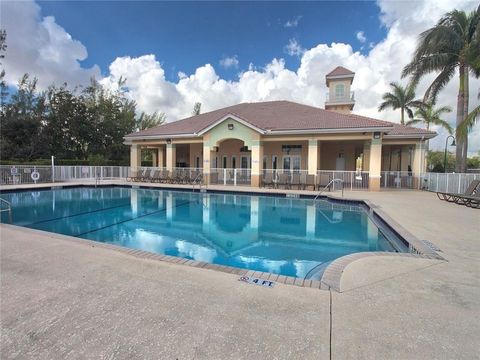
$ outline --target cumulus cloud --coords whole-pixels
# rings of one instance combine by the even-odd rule
[[[366,38],[364,31],[357,31],[356,33],[356,37],[359,41],[361,43],[365,43],[367,39]]]
[[[302,17],[303,16],[297,16],[285,22],[284,25],[285,28],[293,28],[298,26],[300,21]]]
[[[305,51],[305,50],[295,38],[291,39],[290,39],[288,44],[284,47],[284,51],[289,55],[292,56],[296,56],[300,57]]]
[[[73,86],[88,83],[91,77],[100,77],[100,70],[97,65],[90,68],[83,68],[80,62],[88,57],[87,49],[82,43],[74,39],[60,26],[56,23],[53,16],[41,17],[40,7],[32,1],[15,2],[11,1],[4,1],[1,6],[0,19],[1,27],[7,31],[7,53],[3,63],[6,73],[6,81],[10,84],[16,84],[19,78],[26,72],[38,77],[38,84],[40,88],[44,88],[53,83],[59,85],[65,82]]]
[[[227,69],[232,67],[234,68],[238,68],[239,63],[237,54],[233,56],[229,57],[228,56],[224,56],[219,62],[220,66],[221,66]]]
[[[211,64],[200,65],[191,75],[180,71],[176,81],[167,80],[160,61],[153,54],[136,57],[119,57],[111,63],[107,76],[101,80],[106,86],[115,87],[120,77],[127,78],[128,96],[137,102],[139,111],[164,111],[168,116],[168,122],[190,115],[195,102],[202,101],[202,111],[208,111],[238,103],[284,99],[323,107],[327,90],[323,76],[339,64],[356,72],[352,87],[355,92],[355,113],[391,121],[399,122],[400,115],[398,111],[389,110],[379,113],[377,109],[383,93],[389,90],[390,81],[399,81],[406,84],[407,80],[400,78],[402,68],[411,59],[419,33],[434,25],[441,15],[454,8],[472,11],[477,4],[462,2],[458,0],[413,2],[395,2],[380,0],[381,20],[387,29],[387,36],[381,41],[372,45],[367,55],[354,51],[350,45],[341,43],[320,44],[305,50],[295,39],[291,39],[284,50],[290,55],[300,57],[300,66],[288,70],[283,59],[274,57],[268,64],[251,64],[233,80],[222,79]],[[75,40],[51,18],[41,18],[38,6],[30,2],[6,3],[2,4],[2,25],[7,24],[9,44],[5,65],[9,81],[16,80],[26,70],[39,77],[41,84],[68,81],[72,83],[83,83],[92,75],[99,76],[99,68],[83,69],[79,62],[87,56],[87,51],[81,43]],[[458,79],[453,79],[439,95],[438,104],[451,106],[455,110],[458,87]],[[480,79],[470,79],[470,108],[478,103],[477,94],[480,87]],[[480,128],[478,124],[470,136],[470,152],[480,151]],[[430,146],[435,149],[443,149],[446,134],[440,129],[433,130],[439,130],[440,136],[431,141]],[[421,80],[416,94],[421,97],[429,83],[433,79],[433,75]],[[446,118],[453,126],[455,120],[455,111]]]

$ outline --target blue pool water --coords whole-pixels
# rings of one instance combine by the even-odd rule
[[[199,261],[304,278],[310,278],[327,264],[339,257],[356,252],[371,251],[406,251],[402,243],[387,240],[360,205],[288,198],[210,193],[196,193],[120,187],[76,188],[27,192],[5,193],[1,196],[13,204],[13,224],[167,255],[177,256]],[[3,213],[2,221],[7,222],[7,215]]]

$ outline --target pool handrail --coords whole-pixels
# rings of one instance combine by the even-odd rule
[[[315,200],[328,188],[333,184],[334,186],[335,182],[340,182],[342,185],[342,199],[344,196],[344,184],[343,186],[344,181],[343,179],[335,178],[334,178],[318,193],[314,199]]]
[[[9,215],[9,222],[12,223],[13,223],[12,216],[12,210],[11,203],[8,201],[2,198],[0,198],[0,203],[2,203],[6,204],[7,208],[5,209],[0,209],[0,212],[3,212],[8,211]]]

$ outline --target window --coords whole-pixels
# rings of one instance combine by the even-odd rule
[[[196,156],[196,168],[200,168],[200,157],[198,156]]]
[[[293,171],[298,172],[301,168],[301,156],[297,155],[289,155],[283,157],[283,170],[286,171]]]
[[[338,98],[344,98],[345,96],[345,86],[342,84],[339,84],[335,85],[335,97]]]
[[[248,169],[249,167],[249,157],[247,156],[241,156],[241,164],[240,164],[242,169]]]
[[[227,168],[227,156],[223,156],[223,168]]]
[[[215,156],[215,159],[214,168],[218,168],[218,156]]]
[[[236,167],[236,156],[232,156],[232,168],[235,169]]]
[[[272,169],[275,170],[277,169],[277,157],[278,156],[274,155],[272,157]]]

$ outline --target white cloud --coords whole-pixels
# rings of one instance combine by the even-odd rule
[[[3,63],[6,73],[6,81],[10,84],[16,84],[19,78],[26,72],[38,77],[38,84],[40,88],[44,88],[53,83],[59,85],[65,82],[72,86],[88,83],[91,76],[100,77],[100,70],[97,65],[90,68],[83,68],[79,62],[87,58],[87,50],[81,42],[72,39],[71,35],[55,22],[54,16],[41,17],[40,8],[37,4],[31,1],[4,1],[1,5],[0,19],[1,27],[7,31],[7,52]]]
[[[224,56],[219,62],[220,66],[221,66],[227,69],[232,67],[234,68],[238,68],[239,63],[237,54],[233,56],[229,57],[228,56]]]
[[[361,43],[365,43],[367,39],[366,38],[364,31],[357,31],[356,33],[356,37],[359,41]]]
[[[126,56],[115,59],[110,66],[108,75],[101,82],[114,88],[120,76],[127,79],[128,95],[138,103],[138,110],[147,112],[160,111],[167,112],[169,122],[190,115],[195,102],[202,101],[202,111],[207,111],[241,102],[262,101],[284,99],[323,107],[326,91],[324,75],[340,64],[356,72],[353,85],[356,101],[354,113],[399,122],[399,112],[390,110],[379,113],[377,109],[383,93],[389,89],[388,84],[392,81],[407,82],[400,78],[401,72],[414,50],[418,34],[435,24],[442,14],[454,8],[472,10],[476,4],[458,1],[393,2],[382,0],[378,3],[382,13],[381,20],[388,30],[385,39],[372,45],[368,54],[353,51],[351,45],[342,43],[320,44],[306,50],[293,38],[284,49],[288,54],[300,57],[300,66],[292,70],[285,68],[285,60],[275,58],[263,67],[256,64],[249,64],[248,69],[241,71],[236,80],[230,81],[221,78],[210,64],[201,65],[191,74],[179,72],[177,81],[167,81],[161,63],[152,54],[134,58]],[[45,86],[52,82],[60,83],[66,81],[72,84],[84,83],[92,75],[99,76],[99,69],[95,67],[88,69],[82,68],[79,62],[87,57],[87,52],[84,46],[73,38],[51,18],[41,18],[39,7],[32,2],[2,2],[2,25],[7,27],[8,45],[7,57],[4,62],[8,81],[14,82],[26,71],[39,77],[40,85]],[[438,101],[439,105],[448,105],[455,109],[458,83],[455,77],[440,94]],[[480,151],[480,125],[477,125],[470,136],[470,152]],[[480,84],[480,80],[471,78],[470,85],[470,108],[479,103],[476,97]],[[440,135],[431,142],[431,148],[444,149],[445,133],[440,130]],[[421,97],[433,76],[428,76],[420,82],[416,95]],[[452,125],[455,121],[455,111],[447,119]]]
[[[292,19],[291,19],[284,23],[284,27],[287,28],[292,28],[297,27],[302,17],[303,16],[297,16]]]
[[[291,39],[290,39],[288,44],[284,47],[284,51],[289,55],[292,56],[296,56],[300,57],[305,51],[305,50],[295,38]]]

